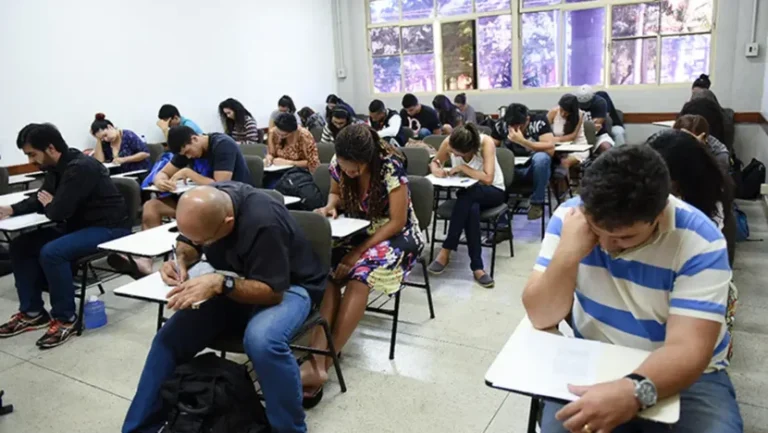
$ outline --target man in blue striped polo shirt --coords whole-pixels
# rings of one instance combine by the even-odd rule
[[[713,222],[698,210],[671,195],[671,181],[663,159],[647,145],[613,148],[599,157],[583,175],[581,195],[561,205],[550,221],[540,254],[523,293],[523,302],[531,322],[538,330],[553,327],[571,313],[576,337],[653,351],[644,363],[625,378],[592,386],[569,386],[570,391],[580,398],[567,405],[545,404],[542,426],[542,433],[579,432],[652,432],[741,433],[743,424],[732,384],[725,370],[727,346],[730,338],[725,325],[728,284],[731,277],[725,240]],[[654,405],[656,400],[680,393],[681,399],[680,421],[672,427],[635,418],[639,411]]]

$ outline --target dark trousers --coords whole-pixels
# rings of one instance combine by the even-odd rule
[[[447,237],[443,244],[443,248],[455,251],[458,248],[461,232],[465,232],[468,251],[471,260],[470,265],[472,271],[483,269],[480,221],[480,214],[482,210],[501,205],[505,199],[505,193],[501,189],[488,185],[482,185],[478,183],[471,187],[458,192],[456,202],[451,215]]]
[[[19,311],[26,313],[39,313],[44,311],[42,292],[45,287],[50,291],[51,314],[54,319],[70,322],[76,313],[72,265],[78,259],[97,252],[99,244],[131,234],[129,228],[119,228],[89,227],[70,233],[66,233],[56,228],[47,228],[24,234],[14,239],[10,245],[10,257],[20,304]]]

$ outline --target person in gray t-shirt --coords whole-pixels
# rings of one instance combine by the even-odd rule
[[[465,93],[461,93],[456,95],[454,99],[454,104],[458,107],[464,122],[466,124],[468,123],[477,124],[477,116],[475,110],[471,105],[467,104],[467,99]]]
[[[278,102],[278,109],[272,112],[270,116],[269,129],[273,128],[278,115],[285,112],[293,114],[296,118],[299,125],[303,123],[297,112],[296,107],[291,97],[287,95],[283,95]]]

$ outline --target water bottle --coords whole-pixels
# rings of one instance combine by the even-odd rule
[[[103,326],[107,324],[107,316],[104,302],[95,296],[91,296],[84,307],[84,321],[86,329],[95,329]]]

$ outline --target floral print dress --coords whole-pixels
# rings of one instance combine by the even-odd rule
[[[400,287],[403,280],[411,270],[424,248],[425,240],[414,213],[409,190],[408,195],[408,211],[407,222],[399,234],[374,246],[363,253],[350,271],[349,279],[363,282],[370,288],[388,294],[396,292]],[[363,242],[389,221],[389,216],[371,221],[368,230],[334,242],[332,253],[332,261],[334,270],[347,253]],[[387,194],[399,187],[407,187],[408,179],[403,163],[395,156],[389,155],[382,160],[383,182]],[[361,202],[362,209],[355,210],[345,209],[346,214],[351,217],[367,219],[368,205],[368,194]],[[331,177],[340,184],[342,172],[334,156],[329,168]],[[389,214],[389,200],[387,195],[385,207],[387,215]]]

